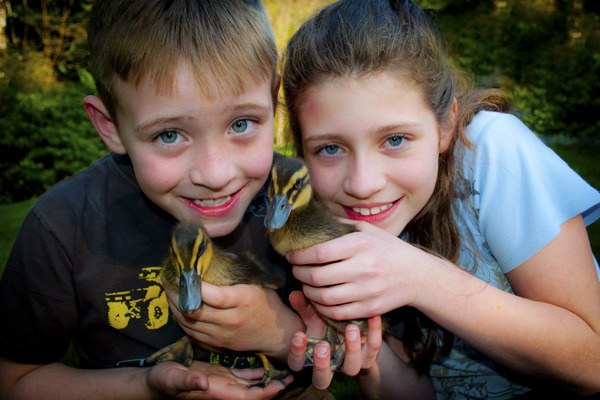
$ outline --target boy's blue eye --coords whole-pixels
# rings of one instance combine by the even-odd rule
[[[404,137],[399,135],[395,135],[391,137],[390,136],[387,140],[387,143],[392,147],[397,147],[401,145],[404,140]]]
[[[243,119],[235,121],[231,126],[231,129],[236,133],[244,133],[248,128],[248,124],[249,126],[248,120]]]
[[[175,131],[166,131],[159,134],[159,137],[162,142],[167,144],[171,144],[176,142],[179,136],[179,133]]]

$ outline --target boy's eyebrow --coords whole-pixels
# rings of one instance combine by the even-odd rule
[[[252,111],[257,112],[272,112],[272,108],[271,104],[265,104],[250,102],[246,103],[236,104],[225,107],[224,112],[228,113],[235,112],[248,112]],[[136,126],[135,131],[142,132],[155,126],[187,120],[192,118],[187,116],[175,116],[159,117],[140,124]]]
[[[263,112],[272,110],[272,105],[269,103],[263,103],[248,102],[244,103],[235,104],[225,107],[225,111],[229,112],[250,111],[259,111]]]
[[[138,125],[134,128],[136,132],[142,132],[151,128],[158,125],[162,125],[185,120],[191,118],[182,116],[175,116],[171,117],[159,117]]]

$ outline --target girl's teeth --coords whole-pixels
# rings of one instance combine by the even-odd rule
[[[353,211],[360,214],[364,216],[375,215],[380,213],[388,209],[392,206],[392,204],[388,204],[382,206],[370,208],[352,208]]]
[[[194,200],[194,203],[200,206],[207,207],[213,207],[220,206],[228,202],[231,198],[231,196],[221,197],[223,198],[214,199],[198,200]]]

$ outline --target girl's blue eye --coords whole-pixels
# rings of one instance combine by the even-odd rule
[[[387,143],[392,147],[397,147],[401,145],[404,140],[404,137],[399,135],[395,135],[391,137],[390,136],[387,140]]]
[[[248,120],[243,119],[235,121],[231,126],[231,129],[236,133],[244,133],[248,128],[249,123]]]
[[[328,155],[334,155],[339,152],[339,146],[335,145],[326,145],[322,150]]]
[[[171,144],[176,143],[179,137],[179,133],[171,130],[172,131],[166,131],[159,134],[159,137],[162,142],[167,144]]]

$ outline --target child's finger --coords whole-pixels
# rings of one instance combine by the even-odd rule
[[[309,302],[301,291],[293,291],[289,296],[289,300],[292,307],[301,317],[305,322],[309,320],[315,316],[315,310]]]
[[[380,316],[376,317],[368,318],[368,327],[367,340],[365,344],[362,349],[363,356],[362,357],[363,368],[370,368],[375,362],[380,348],[382,343],[382,324],[381,317]]]
[[[345,334],[345,355],[342,370],[346,375],[353,376],[357,375],[360,371],[362,366],[361,337],[359,328],[355,325],[351,324],[346,327]]]
[[[313,384],[317,389],[324,390],[329,386],[333,377],[333,373],[330,366],[330,348],[328,343],[324,341],[321,341],[315,346],[313,372]]]
[[[288,366],[294,371],[299,371],[303,369],[305,361],[305,355],[307,343],[307,339],[306,335],[302,332],[296,332],[292,337],[290,344],[288,356]]]

